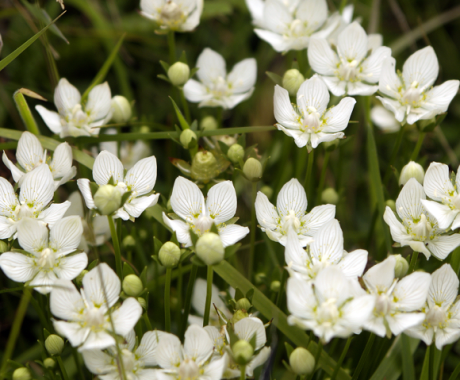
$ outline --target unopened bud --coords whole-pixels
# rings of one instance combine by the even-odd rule
[[[420,184],[423,184],[424,175],[425,173],[423,167],[419,164],[413,161],[411,161],[406,165],[405,165],[401,171],[400,177],[399,180],[399,185],[405,185],[411,178],[415,178]]]
[[[144,288],[141,279],[137,276],[133,274],[131,274],[126,276],[123,280],[122,288],[126,295],[135,297],[139,296],[142,292]]]
[[[239,340],[233,345],[232,350],[234,358],[236,363],[240,365],[245,365],[251,360],[254,353],[254,350],[252,346],[248,341],[244,340]]]
[[[280,281],[275,281],[277,280],[273,281],[270,285],[270,290],[273,292],[277,292],[279,291],[281,286]]]
[[[240,310],[235,311],[235,312],[232,318],[232,322],[235,323],[243,319],[248,317],[249,315],[246,310],[238,309]]]
[[[409,265],[408,261],[399,254],[396,254],[392,256],[394,256],[396,260],[395,267],[395,277],[400,279],[406,275],[408,271],[409,267]]]
[[[12,379],[15,380],[29,380],[32,378],[29,370],[25,367],[20,367],[22,368],[17,368],[13,373]]]
[[[337,204],[339,200],[339,196],[335,189],[331,188],[327,188],[322,192],[321,197],[322,202],[326,203],[327,204],[332,204],[336,205]]]
[[[50,355],[59,355],[61,354],[64,347],[64,340],[59,336],[55,334],[52,334],[47,337],[45,341],[45,345],[46,349]]]
[[[247,298],[241,298],[236,302],[236,306],[237,310],[241,310],[248,311],[252,306],[250,302]]]
[[[114,186],[110,185],[102,185],[96,192],[94,199],[94,203],[99,212],[103,215],[109,215],[113,213],[118,210],[121,206],[122,196],[120,190]]]
[[[132,110],[131,105],[127,99],[123,96],[117,95],[112,98],[111,102],[112,114],[112,119],[115,123],[120,124],[128,122],[131,118],[132,114]]]
[[[309,351],[302,347],[297,347],[291,354],[289,360],[290,365],[295,374],[302,376],[303,375],[307,375],[312,373],[315,367],[315,359]]]
[[[305,80],[304,76],[296,69],[291,69],[286,71],[283,77],[282,82],[283,87],[288,91],[291,96],[297,95],[296,94],[299,89],[301,85]]]
[[[266,274],[261,272],[260,272],[255,275],[255,281],[258,285],[259,284],[265,281],[266,277]]]
[[[233,144],[229,149],[227,153],[227,155],[229,158],[233,163],[237,163],[241,160],[243,160],[245,153],[244,149],[241,145],[237,144]]]
[[[76,278],[75,280],[78,286],[81,286],[82,284],[83,278],[88,272],[87,270],[83,270]]]
[[[136,244],[135,240],[132,235],[128,235],[123,239],[122,244],[125,249],[132,249]]]
[[[194,157],[192,161],[192,165],[191,170],[192,178],[205,182],[205,183],[214,178],[219,174],[219,170],[216,158],[211,152],[205,151],[199,151]]]
[[[146,310],[147,308],[147,304],[145,299],[141,297],[138,297],[137,300],[143,309]]]
[[[259,180],[262,176],[262,164],[257,159],[250,157],[245,163],[243,167],[243,172],[247,179],[254,182]]]
[[[54,368],[56,364],[54,360],[51,358],[46,358],[43,362],[43,364],[45,368],[50,369]]]
[[[142,127],[141,125],[139,132],[143,134],[150,133],[150,128],[148,126],[144,125]]]
[[[196,244],[196,253],[199,258],[207,265],[214,265],[219,263],[223,260],[225,251],[223,245],[222,241],[219,235],[215,233],[211,232],[206,232],[199,238]]]
[[[271,198],[273,194],[273,190],[270,186],[266,185],[261,187],[260,192],[261,192],[265,195],[270,199]]]
[[[205,116],[201,121],[200,126],[202,130],[213,130],[218,129],[218,124],[216,120],[213,116]]]
[[[172,267],[176,266],[179,262],[181,254],[180,249],[175,243],[169,241],[165,243],[164,243],[160,249],[159,252],[159,259],[162,265],[166,267]]]
[[[169,67],[168,72],[168,76],[173,85],[177,86],[181,86],[183,85],[188,81],[190,73],[190,69],[188,65],[182,62],[177,62],[175,63]]]
[[[193,140],[197,141],[197,137],[194,131],[190,129],[185,129],[185,130],[181,132],[180,139],[181,144],[182,144],[185,149],[188,149]]]
[[[1,240],[0,241],[0,253],[3,253],[7,251],[8,249],[8,244]]]
[[[388,199],[389,200],[386,200],[385,204],[387,205],[385,206],[391,207],[389,208],[393,210],[392,211],[396,212],[396,205],[394,200],[390,199]]]

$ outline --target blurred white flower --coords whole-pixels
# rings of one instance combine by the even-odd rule
[[[54,327],[59,334],[66,337],[73,347],[79,347],[79,352],[96,349],[101,350],[117,344],[113,334],[125,336],[132,330],[142,314],[142,308],[136,299],[131,297],[126,299],[120,307],[109,312],[109,308],[113,307],[118,301],[121,288],[120,280],[114,271],[105,263],[101,263],[86,274],[83,278],[82,284],[83,288],[80,294],[72,282],[67,280],[60,280],[56,282],[51,292],[50,301],[50,308],[53,315],[64,320],[53,320]],[[114,328],[112,331],[112,323]]]
[[[253,93],[257,72],[257,64],[255,59],[251,58],[245,59],[236,64],[227,76],[226,64],[222,56],[209,48],[205,48],[198,58],[196,65],[198,69],[197,74],[199,81],[190,78],[185,84],[183,89],[185,97],[191,102],[195,103],[199,103],[199,107],[222,107],[225,109],[231,109],[241,102],[249,98]]]
[[[24,131],[19,139],[16,153],[16,157],[20,168],[13,164],[8,158],[4,150],[2,160],[11,172],[14,180],[20,187],[26,175],[42,164],[47,162],[47,152],[43,150],[41,144],[36,136],[29,132]],[[68,143],[65,142],[58,145],[55,150],[52,160],[48,165],[53,176],[55,190],[61,185],[67,182],[76,175],[76,167],[72,165],[72,150]]]
[[[391,57],[391,49],[387,47],[378,47],[374,51],[370,45],[371,41],[362,27],[359,23],[355,21],[344,29],[338,37],[337,48],[337,52],[334,52],[325,38],[311,38],[310,45],[308,51],[308,56],[309,62],[313,70],[320,74],[331,92],[336,96],[351,95],[373,95],[378,89],[378,83],[381,73],[383,60],[387,57]]]
[[[201,191],[196,184],[184,178],[179,176],[175,181],[170,201],[174,213],[182,219],[169,219],[163,212],[163,221],[176,233],[178,241],[188,247],[192,245],[189,229],[199,236],[209,231],[214,223],[217,228],[224,247],[232,245],[242,239],[249,233],[249,229],[235,224],[231,224],[225,225],[235,216],[237,205],[237,198],[235,189],[231,181],[224,181],[215,185],[209,190],[206,202],[204,197]]]
[[[432,87],[436,80],[439,70],[438,62],[436,54],[430,45],[412,54],[405,62],[401,73],[397,75],[395,72],[395,66],[396,62],[394,58],[386,58],[383,64],[379,85],[379,91],[385,97],[378,97],[386,108],[395,114],[395,118],[401,123],[414,124],[417,120],[430,119],[437,115],[446,111],[451,101],[458,91],[460,82],[457,80],[450,80],[445,82],[439,86]]]
[[[406,184],[409,180],[409,179],[414,178],[421,184],[423,183],[425,172],[422,166],[414,161],[411,161],[403,167],[400,174],[399,181],[399,185],[401,186]]]
[[[277,122],[276,127],[287,135],[293,137],[295,142],[298,147],[302,147],[306,146],[310,150],[315,148],[322,142],[331,141],[344,136],[343,130],[347,127],[352,112],[355,104],[356,100],[350,97],[343,98],[338,105],[327,109],[330,97],[326,84],[323,81],[317,74],[302,84],[297,93],[297,105],[291,104],[288,91],[278,85],[275,86],[274,101],[274,112]]]
[[[424,206],[423,201],[427,198],[422,186],[415,178],[411,178],[403,187],[396,201],[396,211],[402,222],[397,219],[391,208],[387,206],[384,215],[384,220],[389,226],[393,240],[403,246],[410,246],[414,251],[423,253],[427,259],[432,255],[443,261],[454,249],[460,245],[460,234],[445,235],[446,229],[440,228],[436,220],[427,210]]]
[[[94,136],[99,134],[99,128],[107,123],[111,118],[111,92],[107,82],[96,86],[89,92],[88,99],[84,106],[81,103],[81,94],[77,89],[64,78],[59,81],[54,94],[54,102],[59,113],[50,111],[40,105],[35,106],[37,110],[51,131],[62,138],[68,136],[78,137],[79,136]]]
[[[26,253],[14,252],[6,252],[0,255],[0,266],[8,277],[17,282],[27,282],[41,293],[45,294],[50,292],[57,279],[73,280],[87,267],[88,259],[85,252],[69,255],[75,251],[79,245],[83,229],[80,219],[76,216],[61,219],[51,227],[48,238],[48,229],[45,224],[33,219],[22,220],[18,233],[18,240],[20,245]]]
[[[396,120],[394,114],[392,113],[382,106],[374,106],[371,110],[371,119],[374,124],[385,133],[390,133],[397,132],[401,129],[401,124]]]
[[[283,186],[278,195],[276,208],[269,200],[266,195],[259,191],[256,198],[255,205],[255,209],[258,222],[263,230],[271,240],[276,241],[285,246],[287,239],[288,230],[291,229],[297,234],[303,248],[312,241],[312,237],[319,231],[321,227],[330,221],[335,217],[335,205],[325,205],[314,207],[309,214],[306,212],[307,208],[307,200],[306,193],[303,187],[297,179],[293,178]]]

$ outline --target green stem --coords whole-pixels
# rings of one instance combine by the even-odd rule
[[[357,380],[359,376],[359,375],[363,368],[367,360],[368,356],[370,352],[375,339],[375,334],[371,333],[367,343],[362,353],[361,357],[355,370],[353,374],[352,380]]]
[[[328,162],[330,155],[330,151],[326,150],[324,157],[321,174],[316,196],[316,200],[315,205],[319,204],[321,200],[321,196],[324,186],[327,169]]]
[[[301,177],[303,173],[305,170],[305,164],[307,160],[307,157],[308,153],[307,149],[298,149],[297,152],[297,159],[295,171],[295,177],[301,181]]]
[[[310,380],[312,380],[314,375],[316,371],[319,367],[319,363],[321,355],[323,349],[323,345],[321,341],[319,339],[317,351],[315,357],[315,366],[308,378]]]
[[[115,253],[116,270],[117,274],[121,281],[122,279],[123,281],[122,264],[121,254],[120,247],[118,237],[118,236],[112,216],[108,215],[107,217],[109,224],[111,233],[112,241]]]
[[[183,264],[179,263],[178,268],[179,274],[177,280],[177,287],[176,291],[177,299],[177,305],[176,322],[179,328],[180,322],[182,306],[182,296],[183,280],[182,269],[182,265]]]
[[[454,380],[458,379],[458,377],[460,374],[460,362],[455,368],[454,372],[452,374],[449,378],[449,380]]]
[[[312,174],[313,165],[314,159],[314,150],[312,150],[308,155],[308,159],[307,170],[304,182],[304,187],[307,194],[307,199],[309,198],[310,194],[309,189],[311,188],[310,183],[311,178]]]
[[[429,364],[430,360],[430,356],[431,346],[427,346],[423,363],[422,368],[420,379],[427,380],[431,380],[429,376],[430,372],[430,366]]]
[[[423,132],[423,131],[419,133],[419,137],[413,152],[411,156],[410,161],[416,161],[417,159],[421,148],[425,137],[426,136],[426,132]]]
[[[183,339],[186,328],[188,321],[188,317],[190,312],[191,304],[191,300],[192,296],[198,269],[198,266],[197,266],[193,264],[192,265],[190,276],[188,283],[185,299],[184,306],[184,310],[182,318],[182,324],[180,333],[179,338]]]
[[[297,53],[297,61],[299,68],[299,70],[303,76],[307,77],[308,66],[307,55],[306,50],[298,50]]]
[[[391,177],[392,171],[392,167],[395,161],[401,145],[404,132],[404,126],[401,126],[400,130],[398,132],[391,156],[388,165],[387,169],[385,174],[383,183],[387,186]]]
[[[240,366],[241,371],[240,376],[240,380],[245,380],[246,378],[245,372],[246,366],[242,366],[244,365]]]
[[[414,366],[413,357],[410,350],[410,344],[408,336],[404,334],[401,335],[402,349],[402,360],[403,380],[415,380],[415,370]]]
[[[154,330],[153,329],[151,323],[148,316],[147,312],[148,311],[144,312],[143,317],[145,323],[148,331]]]
[[[276,301],[276,306],[279,307],[281,302],[282,296],[284,292],[285,286],[285,284],[287,280],[288,274],[287,269],[286,271],[283,267],[283,271],[280,285],[280,289],[277,296]]]
[[[174,64],[176,62],[175,43],[175,36],[174,31],[169,31],[167,37],[168,41],[169,51],[170,65]]]
[[[342,363],[348,351],[350,345],[353,338],[353,336],[350,336],[347,341],[340,357],[334,369],[334,371],[330,379],[331,380],[335,380],[336,378]]]
[[[408,271],[408,275],[414,272],[416,265],[418,257],[419,252],[415,252],[415,250],[412,254]]]
[[[165,321],[165,331],[170,333],[171,329],[171,323],[170,302],[170,296],[171,276],[172,268],[167,266],[166,273],[165,288],[164,299]]]
[[[57,355],[56,358],[60,368],[62,375],[62,376],[64,380],[69,380],[69,378],[67,372],[65,368],[65,366],[60,355]]]
[[[19,90],[14,93],[13,97],[20,115],[28,131],[36,135],[40,134],[38,127],[31,112],[31,111],[23,94]]]
[[[436,348],[433,344],[431,348],[430,346],[429,368],[430,369],[429,376],[429,380],[436,380],[436,376],[435,359]]]
[[[185,98],[184,93],[182,88],[180,88],[179,91],[182,104],[184,110],[185,116],[187,123],[191,124],[191,117],[188,103],[186,99]]]
[[[81,379],[81,380],[85,380],[85,376],[83,372],[83,368],[84,368],[80,362],[77,350],[75,347],[72,347],[72,353],[75,363],[76,366],[78,370],[79,375]]]
[[[252,204],[251,213],[251,224],[250,247],[249,257],[248,274],[248,279],[251,280],[253,271],[254,261],[255,248],[256,228],[256,220],[255,205],[255,201],[257,193],[257,182],[252,182],[252,193],[251,200]]]
[[[203,327],[208,325],[209,323],[210,311],[211,305],[212,291],[213,273],[213,269],[212,265],[209,265],[207,269],[207,288],[206,299],[204,316],[203,323]]]

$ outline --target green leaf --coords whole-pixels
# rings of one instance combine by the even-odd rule
[[[144,287],[148,286],[147,285],[147,267],[145,266],[139,277],[140,277],[141,280]]]
[[[23,93],[20,89],[14,93],[13,98],[15,102],[20,115],[28,131],[36,135],[39,135],[39,130],[35,120],[28,105]]]
[[[235,297],[233,298],[237,301],[243,298],[245,298],[245,296],[243,292],[240,290],[242,289],[236,288],[235,293]]]
[[[97,259],[93,261],[88,265],[88,266],[87,270],[89,271],[95,267],[99,262],[99,260]]]
[[[164,74],[161,74],[157,75],[157,77],[169,83],[171,83],[170,79],[165,75]]]
[[[166,62],[161,60],[159,61],[165,72],[167,73],[170,67],[170,65]],[[169,82],[169,79],[168,80]]]
[[[129,264],[125,262],[123,266],[123,278],[131,274],[135,274],[134,270],[133,269]]]
[[[282,84],[282,78],[281,76],[277,74],[272,72],[266,71],[266,75],[276,84],[277,84],[281,86]]]
[[[289,358],[291,354],[294,349],[288,342],[285,342],[285,346],[287,353],[288,358]]]
[[[211,232],[215,233],[216,234],[220,233],[219,232],[217,227],[214,222],[211,226],[210,231]]]
[[[181,111],[175,102],[172,98],[173,97],[169,97],[171,101],[172,102],[177,116],[180,124],[183,130],[187,129],[191,128],[190,127],[186,120]]]
[[[235,254],[241,246],[241,243],[239,243],[231,246],[227,246],[225,249],[225,253],[224,258],[227,260]]]
[[[156,236],[153,237],[154,247],[154,251],[155,255],[158,255],[159,251],[163,244]]]
[[[124,205],[132,194],[132,192],[127,192],[125,193],[124,193],[121,200],[121,204]]]

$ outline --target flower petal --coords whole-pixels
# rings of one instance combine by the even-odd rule
[[[275,207],[268,199],[266,195],[259,191],[257,194],[255,202],[255,209],[258,222],[263,229],[275,229],[277,225],[277,220],[279,217]]]
[[[77,249],[80,243],[83,232],[83,227],[80,216],[69,216],[62,219],[54,225],[50,232],[50,239],[49,246],[55,250],[59,255],[65,255],[74,251]]]
[[[254,31],[259,37],[260,38],[264,40],[272,46],[275,51],[279,52],[283,52],[289,50],[289,45],[285,40],[282,35],[276,33],[268,30],[256,29]]]
[[[403,66],[402,75],[406,86],[411,86],[415,81],[417,87],[426,88],[433,85],[438,75],[439,67],[436,54],[431,46],[428,46],[412,54],[406,61]]]
[[[407,242],[412,238],[408,234],[406,229],[396,217],[393,211],[387,206],[384,213],[384,220],[390,228],[391,235],[393,240],[403,245],[407,245]]]
[[[348,277],[354,278],[362,276],[365,268],[367,264],[368,256],[368,252],[362,249],[358,249],[347,254],[345,256],[338,264],[339,268],[341,268],[344,274]]]
[[[382,67],[384,61],[387,57],[391,57],[391,49],[387,47],[382,46],[374,50],[370,56],[362,64],[363,73],[362,71],[363,81],[371,83],[378,83],[381,75]]]
[[[156,182],[157,172],[157,165],[155,156],[151,156],[143,159],[139,161],[130,169],[128,171],[125,177],[124,181],[127,186],[129,191],[137,192],[137,197],[148,193],[152,191]]]
[[[31,280],[37,274],[37,269],[32,258],[25,255],[21,253],[13,252],[6,252],[0,255],[0,268],[4,271],[5,275],[11,279],[16,282],[26,282]]]
[[[50,205],[47,209],[40,213],[39,217],[37,219],[42,221],[47,224],[49,228],[53,227],[56,221],[60,220],[66,212],[68,208],[69,208],[71,203],[69,201],[65,201],[65,202],[58,204],[54,204]]]
[[[85,201],[86,206],[90,209],[94,209],[96,207],[95,206],[92,194],[90,187],[90,183],[89,179],[83,178],[81,178],[77,180],[77,184],[80,191]]]
[[[397,299],[396,304],[397,310],[408,312],[415,311],[421,308],[424,304],[426,300],[431,281],[431,277],[429,273],[415,272],[405,277],[398,282],[393,292],[394,297]]]
[[[314,240],[310,247],[310,254],[320,261],[325,263],[336,264],[342,258],[343,252],[343,233],[339,223],[335,218],[333,220],[324,225],[315,236]]]
[[[308,107],[314,107],[321,116],[326,109],[330,99],[330,96],[326,85],[322,79],[316,74],[314,76],[302,83],[297,93],[297,105],[302,111],[304,115],[308,115]]]
[[[57,113],[53,111],[50,111],[44,107],[40,105],[36,105],[35,109],[40,115],[47,126],[53,133],[60,135],[62,131],[61,118],[61,116]]]
[[[50,296],[50,308],[53,315],[59,318],[71,321],[79,321],[81,317],[80,313],[86,308],[80,293],[77,290],[74,284],[69,280],[57,280]]]
[[[83,252],[70,256],[64,257],[60,259],[59,267],[55,268],[54,271],[58,278],[68,280],[73,280],[87,267],[88,263],[88,258],[87,253]]]
[[[183,177],[179,176],[175,181],[172,193],[170,200],[173,211],[179,216],[185,220],[193,220],[198,216],[205,212],[205,206],[203,194],[196,184],[188,180]]]
[[[147,366],[154,366],[159,365],[156,356],[158,351],[157,350],[160,339],[165,333],[164,332],[155,330],[156,331],[147,331],[143,336],[140,344],[136,350],[135,353],[143,363]]]
[[[114,337],[103,330],[99,331],[96,330],[89,333],[87,338],[83,345],[77,351],[82,352],[85,350],[92,350],[97,349],[102,350],[109,347],[114,346],[116,343]]]
[[[65,115],[70,114],[75,106],[81,102],[81,96],[79,92],[76,87],[69,83],[67,79],[61,78],[55,90],[54,95],[54,102],[58,110],[61,115]]]
[[[54,181],[48,165],[42,164],[26,176],[22,184],[19,199],[24,204],[29,205],[29,207],[35,211],[40,211],[53,199],[54,193]]]
[[[207,90],[205,86],[199,82],[193,79],[189,79],[186,83],[183,88],[185,98],[189,101],[195,103],[200,102],[204,100],[210,99],[211,97]]]
[[[243,227],[235,224],[231,224],[219,229],[219,235],[221,239],[224,248],[232,245],[243,239],[250,232],[248,227]]]
[[[33,253],[38,256],[43,249],[48,247],[48,230],[45,224],[32,218],[26,218],[21,220],[18,224],[18,240],[21,247],[29,253]]]
[[[179,243],[183,244],[187,247],[191,246],[192,244],[191,238],[190,236],[189,227],[187,224],[180,220],[172,220],[167,217],[165,213],[163,213],[163,220],[166,225],[173,231],[176,232],[176,236],[178,240]]]
[[[396,61],[393,57],[388,57],[383,61],[382,65],[380,78],[379,83],[379,91],[386,96],[393,98],[397,98],[399,93],[398,90],[402,85],[401,81],[397,75],[395,71]]]
[[[419,219],[424,210],[421,200],[426,198],[424,190],[422,186],[415,178],[411,178],[403,187],[396,201],[396,210],[401,219],[405,219],[406,218],[411,220],[415,219]]]
[[[120,160],[116,156],[111,153],[107,151],[102,151],[96,158],[94,163],[93,170],[92,174],[95,181],[98,185],[103,185],[107,184],[112,176],[115,186],[120,182],[123,182],[123,165]]]
[[[204,85],[211,83],[220,77],[222,78],[226,78],[226,64],[222,56],[213,50],[209,48],[205,48],[198,58],[197,62],[196,67],[198,67],[197,76]]]
[[[232,91],[235,93],[241,93],[249,91],[254,85],[256,81],[257,73],[257,61],[253,58],[249,58],[243,60],[235,65],[232,70],[227,77],[227,82],[231,87]]]
[[[192,358],[198,363],[204,363],[209,357],[212,353],[213,349],[213,343],[210,337],[202,327],[195,325],[190,325],[187,330],[184,337],[184,349],[186,356]]]
[[[85,111],[91,118],[93,122],[101,120],[107,118],[111,110],[111,93],[110,88],[107,82],[103,83],[95,86],[89,93],[87,102],[85,106]]]
[[[41,144],[38,139],[35,135],[27,131],[22,133],[21,137],[18,142],[16,153],[16,157],[20,165],[28,172],[33,170],[37,166],[44,162],[44,153]]]
[[[425,318],[425,314],[421,313],[397,313],[393,315],[386,315],[386,319],[391,330],[394,335],[398,335],[406,330],[423,322]]]
[[[325,22],[327,18],[328,13],[328,9],[326,0],[304,0],[299,3],[296,13],[296,17],[301,20],[306,22],[310,29],[314,31],[318,30]]]
[[[84,292],[86,299],[96,305],[108,305],[108,307],[112,307],[118,300],[121,288],[120,280],[114,271],[105,263],[101,263],[96,266],[83,277],[82,283]],[[103,285],[105,289],[104,293]]]
[[[421,200],[424,207],[429,213],[435,217],[438,223],[438,227],[441,229],[446,229],[451,226],[452,223],[456,216],[459,214],[460,210],[452,210],[448,205],[442,204],[436,202],[425,200]]]
[[[427,93],[425,101],[423,103],[423,108],[433,111],[430,115],[432,117],[440,113],[447,111],[448,107],[452,100],[458,92],[460,82],[457,80],[451,80],[444,82],[441,86],[436,86]]]
[[[290,277],[287,282],[287,286],[286,290],[287,296],[287,306],[290,313],[300,318],[307,319],[311,319],[314,317],[313,310],[317,305],[316,297],[314,295],[311,282],[307,282],[293,277]]]
[[[112,312],[112,316],[115,332],[120,335],[124,336],[128,334],[134,327],[138,321],[142,314],[142,308],[138,301],[132,297],[128,297],[122,304],[118,309]]]
[[[2,160],[5,165],[11,172],[13,179],[15,182],[19,182],[25,175],[26,174],[22,171],[15,165],[13,163],[7,156],[5,151],[4,151],[2,156]]]
[[[218,225],[231,219],[235,215],[237,206],[237,198],[235,189],[231,181],[223,181],[211,187],[208,193],[206,204],[209,216],[214,219],[214,223]]]
[[[342,131],[347,127],[353,110],[356,103],[356,100],[350,97],[345,97],[347,98],[342,99],[338,105],[331,108],[327,111],[324,117],[326,124],[322,129],[323,132],[332,133]]]
[[[324,205],[315,207],[307,214],[301,219],[303,225],[300,230],[302,234],[309,236],[315,236],[316,234],[325,224],[334,219],[336,210],[336,206],[328,204]]]
[[[271,348],[269,347],[263,347],[247,365],[246,368],[246,375],[251,378],[253,377],[253,371],[258,367],[262,365],[267,361],[270,356],[271,352]]]
[[[322,38],[313,37],[310,39],[309,46],[307,52],[310,65],[314,71],[322,75],[330,76],[334,76],[336,71],[339,60],[336,53],[332,50],[326,39]]]
[[[427,170],[424,178],[423,185],[426,195],[432,199],[439,202],[443,201],[443,197],[450,197],[450,194],[455,190],[451,181],[450,180],[450,174],[448,165],[436,162],[432,162]]]
[[[368,289],[372,291],[386,291],[392,284],[394,280],[395,276],[395,269],[396,261],[394,256],[390,256],[380,263],[373,266],[364,274],[363,279]]]
[[[290,211],[294,211],[295,215],[299,219],[303,217],[306,211],[307,207],[307,199],[305,190],[298,180],[293,178],[285,184],[281,189],[278,195],[277,200],[277,208],[281,218],[285,217],[290,215]]]
[[[149,207],[154,206],[158,201],[160,194],[159,193],[155,194],[152,194],[148,196],[144,196],[136,198],[130,201],[125,203],[123,207],[132,217],[137,218]]]
[[[367,34],[359,23],[355,21],[348,26],[342,31],[338,37],[337,49],[338,53],[341,58],[350,62],[355,61],[360,62],[366,55],[368,50],[367,47]]]
[[[266,343],[266,335],[265,328],[263,322],[259,318],[253,317],[248,317],[240,320],[234,324],[234,331],[238,338],[243,340],[250,341],[255,335],[255,351],[256,351],[263,347]]]
[[[53,158],[49,166],[55,180],[64,177],[71,178],[73,177],[67,177],[68,174],[71,170],[73,157],[72,152],[70,145],[66,142],[65,142],[58,145],[54,153]]]
[[[455,234],[449,235],[440,236],[435,239],[428,242],[428,247],[432,254],[439,259],[443,260],[456,248],[460,245],[460,234]]]
[[[157,360],[160,367],[164,369],[173,369],[179,366],[181,361],[183,357],[181,343],[179,339],[174,335],[169,333],[165,333],[160,337],[160,341],[157,348]]]
[[[62,321],[53,321],[53,325],[55,329],[58,334],[67,338],[73,347],[77,347],[81,345],[87,338],[90,332],[90,328],[86,327],[87,328],[82,328],[79,323],[74,323]]]
[[[278,85],[275,85],[274,98],[274,115],[277,122],[284,126],[288,128],[295,129],[299,130],[299,117],[293,108],[289,98],[289,94],[287,90]]]
[[[86,350],[81,353],[86,366],[90,372],[97,375],[101,375],[106,374],[117,369],[113,362],[113,358],[109,355],[99,350]]]
[[[450,265],[451,264],[445,264],[432,273],[432,278],[428,293],[427,301],[430,308],[436,306],[444,307],[449,306],[454,303],[458,293],[459,284],[459,280],[456,274]]]

